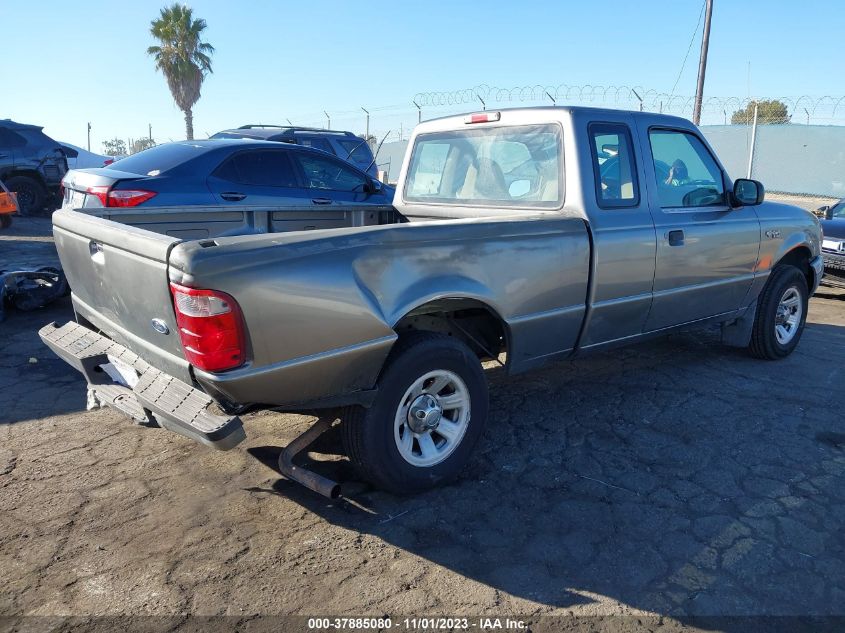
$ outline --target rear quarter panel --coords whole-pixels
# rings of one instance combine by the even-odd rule
[[[171,254],[171,279],[179,283],[224,291],[232,295],[242,307],[250,342],[250,361],[242,368],[217,375],[194,372],[201,384],[233,401],[282,405],[319,399],[372,387],[396,336],[393,326],[409,311],[432,300],[448,297],[474,298],[486,304],[507,323],[510,346],[509,359],[512,370],[519,371],[548,358],[566,355],[575,345],[583,317],[589,270],[589,241],[584,221],[555,214],[523,216],[417,223],[349,229],[341,233],[326,231],[218,239],[218,246],[204,247],[195,242],[176,245]]]

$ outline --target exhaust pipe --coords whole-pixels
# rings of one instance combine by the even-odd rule
[[[294,465],[293,461],[296,456],[305,450],[321,435],[330,429],[337,417],[320,417],[314,425],[291,442],[280,454],[278,464],[280,472],[289,479],[297,482],[317,493],[331,499],[340,497],[342,485],[309,469]]]

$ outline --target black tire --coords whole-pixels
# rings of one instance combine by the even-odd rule
[[[390,354],[378,382],[378,394],[371,408],[351,407],[345,410],[341,427],[344,449],[360,476],[377,487],[398,494],[408,494],[428,489],[457,476],[466,464],[485,427],[489,405],[486,379],[479,360],[466,344],[447,335],[427,332],[413,332],[401,337]],[[433,370],[451,372],[462,380],[468,393],[469,408],[465,431],[450,454],[438,463],[427,466],[413,465],[400,453],[395,434],[395,419],[403,398],[412,385]],[[438,437],[435,428],[431,436]]]
[[[27,176],[13,176],[4,182],[11,192],[16,192],[19,210],[22,215],[29,215],[43,209],[47,200],[47,193],[43,186],[36,180]]]
[[[5,213],[0,215],[0,229],[5,229],[11,227],[12,221],[11,214]]]
[[[749,349],[752,355],[760,359],[775,360],[786,358],[796,347],[801,337],[807,317],[809,294],[806,279],[800,270],[790,265],[783,265],[775,268],[759,298]],[[779,341],[776,332],[778,321],[778,311],[781,301],[790,289],[794,289],[800,296],[800,319],[792,337],[785,343]]]

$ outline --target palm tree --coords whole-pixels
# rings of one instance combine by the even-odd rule
[[[150,46],[147,51],[155,60],[156,68],[164,74],[169,88],[176,104],[185,115],[186,135],[188,140],[193,140],[193,107],[201,96],[201,86],[206,75],[212,72],[210,55],[214,53],[214,47],[206,42],[201,41],[202,32],[208,27],[204,19],[194,19],[191,8],[175,2],[172,6],[161,9],[159,18],[151,22],[150,32],[160,42],[160,46]]]

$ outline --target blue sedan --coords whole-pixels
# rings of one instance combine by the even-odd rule
[[[101,168],[70,170],[63,180],[63,206],[97,215],[109,214],[106,208],[136,208],[139,213],[156,208],[189,205],[226,207],[261,206],[311,208],[329,207],[338,211],[347,206],[376,205],[383,206],[392,204],[394,190],[352,165],[325,152],[302,146],[265,141],[233,140],[184,141],[159,145]]]

